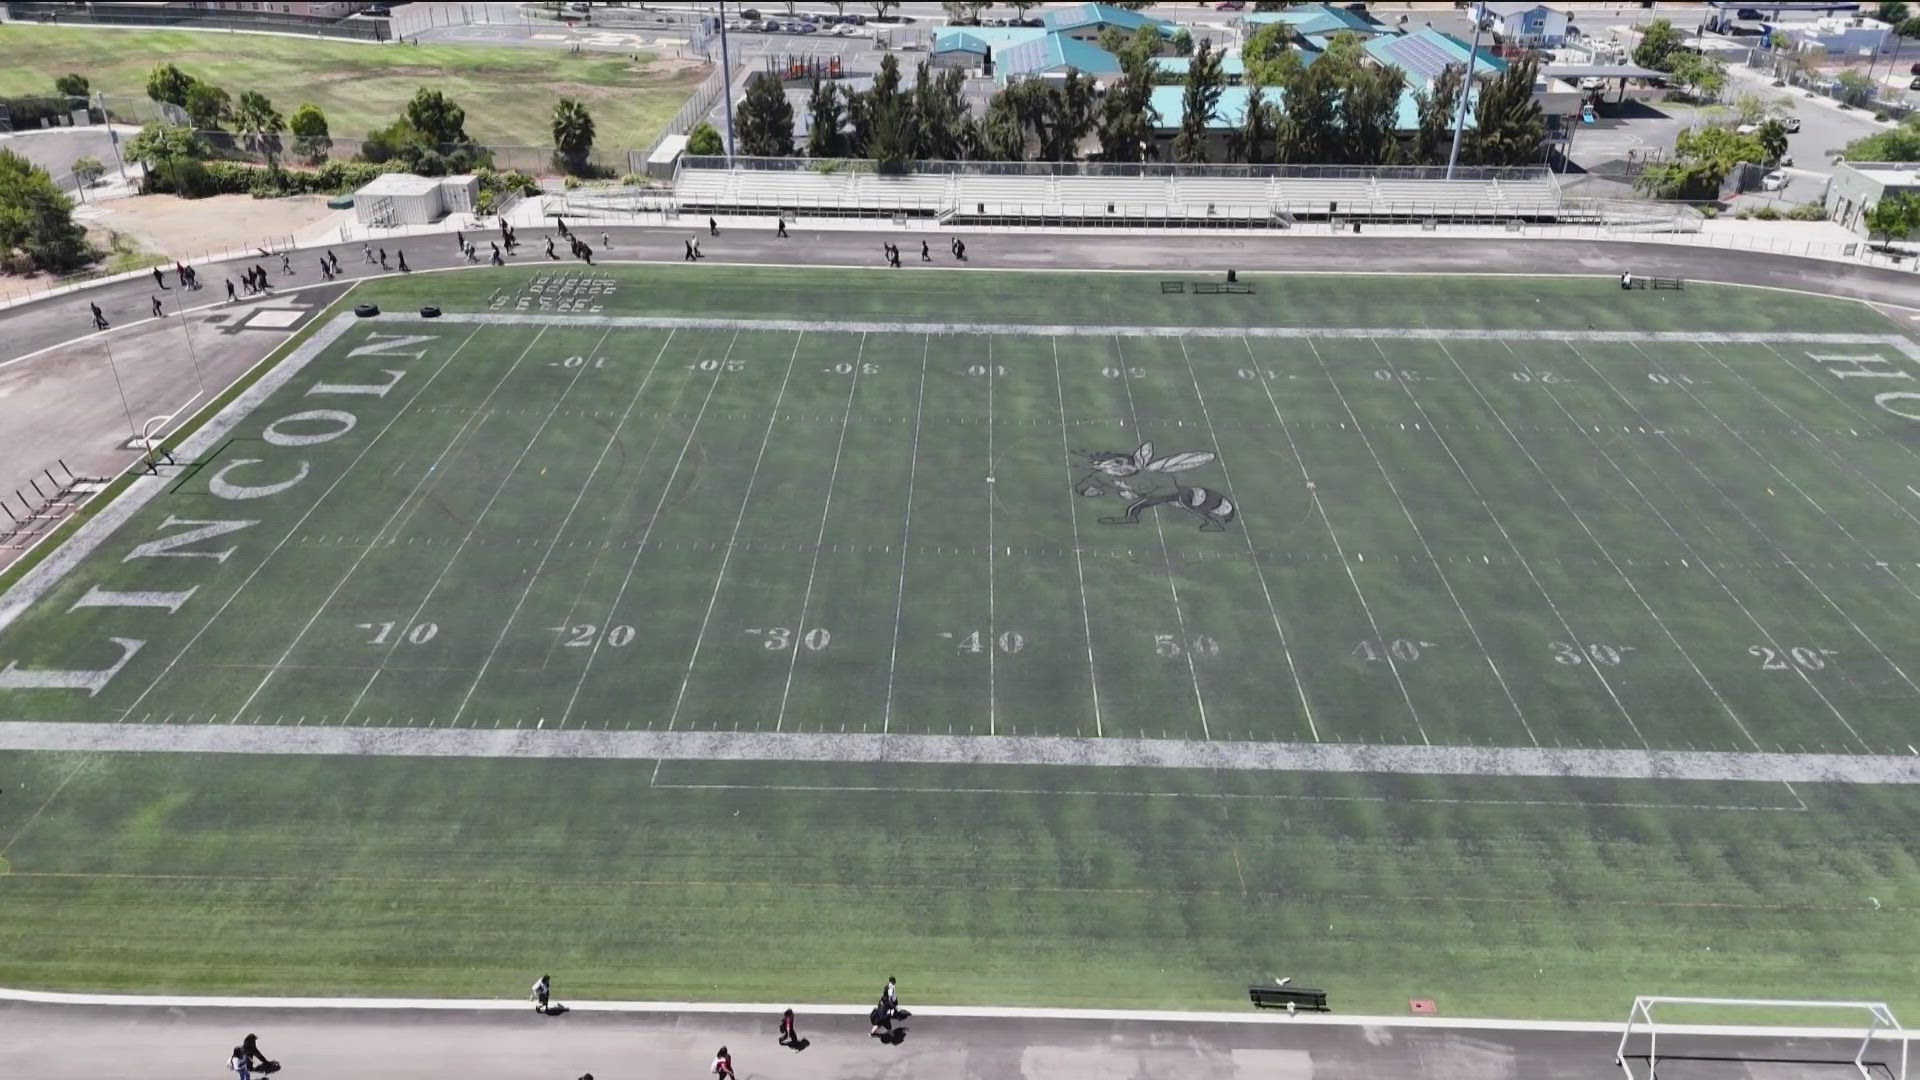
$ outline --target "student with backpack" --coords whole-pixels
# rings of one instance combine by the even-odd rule
[[[533,985],[531,995],[536,1004],[536,1011],[546,1014],[548,1010],[550,993],[550,975],[543,974]]]

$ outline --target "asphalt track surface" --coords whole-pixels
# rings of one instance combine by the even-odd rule
[[[962,265],[970,269],[1092,270],[1401,273],[1619,274],[1625,268],[1638,274],[1803,290],[1920,309],[1920,274],[1813,259],[1655,243],[1482,237],[1368,237],[1364,235],[1182,236],[1160,234],[958,233],[967,244],[967,262],[958,265],[945,253],[948,234],[890,229],[866,231],[792,229],[788,239],[776,238],[771,224],[724,228],[717,238],[699,230],[704,265],[801,263],[911,273]],[[98,303],[115,326],[145,318],[157,290],[150,276],[32,302],[0,313],[0,346],[10,358],[65,342],[90,332],[89,302]],[[696,231],[689,225],[672,228],[582,226],[576,231],[595,248],[596,261],[683,261],[684,241]],[[197,266],[205,286],[189,304],[224,300],[223,280],[255,264],[265,267],[275,288],[320,284],[318,257],[325,247],[303,249],[293,255],[294,276],[282,276],[277,255]],[[415,271],[468,265],[448,233],[374,242],[393,256],[402,251]],[[883,268],[882,243],[896,243],[907,253],[925,237],[937,255],[931,264],[908,258],[900,271]],[[363,261],[359,244],[334,245],[346,281],[384,273]],[[519,229],[521,244],[512,264],[544,264],[545,230]],[[484,247],[498,232],[478,229],[472,234]],[[554,265],[576,270],[580,262],[564,257]],[[610,251],[598,242],[603,230],[612,240]]]
[[[929,1080],[1053,1080],[1214,1077],[1230,1080],[1372,1080],[1383,1077],[1491,1080],[1588,1080],[1621,1075],[1613,1056],[1618,1031],[1400,1027],[1366,1022],[1195,1022],[939,1016],[925,1009],[898,1046],[874,1041],[859,1015],[801,1016],[811,1047],[799,1054],[773,1044],[775,1013],[581,1011],[545,1018],[531,1010],[296,1009],[190,1005],[154,1006],[64,1005],[0,1002],[0,1077],[164,1080],[217,1075],[229,1049],[251,1030],[291,1077],[413,1078],[424,1075],[513,1080],[705,1075],[717,1047],[731,1046],[741,1080],[870,1080],[895,1076]],[[1131,234],[967,233],[968,269],[1345,272],[1654,275],[1824,293],[1920,311],[1920,275],[1824,261],[1649,243],[1510,238],[1320,236],[1222,237]],[[1851,1040],[1780,1037],[1663,1037],[1659,1075],[1670,1080],[1836,1080],[1854,1075]],[[925,272],[914,259],[899,271],[882,267],[881,244],[932,240],[938,269],[951,268],[941,233],[793,229],[787,240],[758,224],[701,236],[704,264],[800,264],[869,268],[878,273]],[[102,306],[118,335],[146,321],[155,282],[145,276],[0,310],[0,364],[92,336],[88,302]],[[680,261],[689,228],[605,228],[580,229],[601,262]],[[278,256],[197,266],[206,288],[186,299],[188,309],[224,303],[223,280],[258,262],[278,289],[319,285],[318,248],[294,254],[295,275],[280,275]],[[447,233],[387,242],[419,271],[467,265]],[[386,273],[364,262],[358,245],[336,245],[345,282]],[[544,264],[544,230],[522,229],[519,263]],[[85,433],[64,430],[45,434],[50,451]],[[305,296],[331,301],[339,286]]]
[[[778,1008],[756,1013],[632,1013],[584,1011],[544,1017],[532,1009],[436,1011],[72,1006],[0,1004],[0,1074],[36,1080],[82,1075],[90,1080],[169,1080],[213,1076],[246,1033],[258,1034],[261,1051],[282,1064],[279,1077],[374,1080],[456,1077],[462,1080],[572,1080],[590,1072],[597,1080],[705,1076],[718,1048],[729,1048],[739,1080],[1389,1080],[1598,1080],[1622,1075],[1614,1059],[1617,1031],[1552,1032],[1461,1027],[1429,1028],[1294,1021],[1275,1014],[1242,1022],[946,1017],[925,1009],[897,1025],[905,1037],[890,1045],[871,1037],[865,1015],[797,1013],[798,1032],[810,1044],[799,1052],[775,1044]],[[1833,1039],[1767,1039],[1665,1035],[1657,1071],[1662,1080],[1838,1080],[1857,1075],[1851,1064],[1856,1041]],[[1883,1043],[1870,1056],[1882,1077],[1898,1075],[1898,1046]],[[1636,1077],[1646,1076],[1645,1057],[1629,1057]]]

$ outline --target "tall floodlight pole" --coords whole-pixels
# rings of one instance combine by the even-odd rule
[[[1470,99],[1479,42],[1487,20],[1483,17],[1476,17],[1475,32],[1460,93],[1460,99],[1447,170],[1446,179],[1453,179],[1460,151],[1468,105]]]
[[[731,67],[723,5],[719,24],[722,65],[724,108],[724,141],[728,168],[732,167],[735,150],[733,117],[733,101],[731,93]]]
[[[131,437],[137,441],[140,437],[140,430],[135,426],[132,416],[129,403],[124,390],[110,346],[103,343],[103,348],[118,391],[123,403],[123,408],[129,427]]]

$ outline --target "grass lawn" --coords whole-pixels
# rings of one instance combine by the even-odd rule
[[[503,146],[549,146],[552,105],[563,95],[582,100],[596,121],[596,145],[603,148],[645,147],[706,73],[701,66],[554,49],[451,45],[380,45],[268,35],[186,31],[121,31],[12,24],[0,27],[0,95],[51,94],[53,78],[71,71],[87,75],[94,90],[144,103],[146,75],[159,63],[172,62],[188,74],[224,88],[236,98],[247,89],[265,92],[285,115],[309,101],[326,112],[334,138],[357,138],[392,121],[420,86],[438,88],[466,110],[468,133],[482,143]]]
[[[1610,279],[1255,276],[1257,296],[1164,295],[1148,276],[670,268],[420,274],[355,290],[391,312],[438,303],[449,319],[357,322],[0,635],[0,739],[11,721],[193,725],[207,733],[352,728],[377,752],[338,755],[0,751],[0,984],[38,987],[440,995],[517,993],[526,969],[551,970],[578,997],[859,1001],[889,971],[920,1001],[1232,1008],[1249,980],[1281,973],[1330,988],[1340,1012],[1403,1012],[1409,997],[1436,997],[1443,1014],[1617,1018],[1635,993],[1873,999],[1915,1008],[1918,788],[1894,785],[1372,773],[879,760],[856,737],[886,732],[1019,746],[1022,736],[1163,748],[1269,743],[1439,747],[1466,760],[1516,747],[1908,756],[1920,663],[1911,482],[1920,429],[1874,400],[1914,365],[1901,328],[1851,302],[1723,286],[1623,296]],[[718,747],[789,735],[849,750],[841,760],[429,758],[404,753],[445,729],[709,732]],[[96,692],[30,686],[20,671],[99,669],[115,656],[109,637],[143,644]],[[1129,455],[1145,441],[1162,468],[1100,474],[1090,454]],[[211,521],[234,527],[172,548],[152,543]],[[1894,376],[1833,378],[1836,363],[1890,366]],[[1184,502],[1126,508],[1178,483]]]

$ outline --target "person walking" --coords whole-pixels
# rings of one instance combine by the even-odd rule
[[[177,284],[184,288],[187,286],[188,282],[187,270],[183,262],[176,261],[175,270]]]
[[[333,281],[333,273],[326,259],[323,256],[319,261],[319,265],[325,281]]]
[[[546,253],[550,260],[557,260],[557,255],[555,252],[553,237],[549,236],[546,240]]]
[[[783,216],[777,217],[777,230],[776,234],[777,238],[788,238],[787,226]]]
[[[531,997],[536,1003],[536,1011],[544,1014],[548,1011],[550,995],[550,975],[543,974],[532,987]]]
[[[371,265],[375,263],[375,259],[371,245],[368,243],[363,243],[363,255],[364,261],[367,265]]]
[[[923,238],[921,252],[921,261],[926,262],[932,261],[930,254],[928,242]]]
[[[334,273],[337,275],[341,272],[337,255],[330,248],[325,255]]]
[[[251,1074],[250,1061],[240,1046],[236,1046],[232,1050],[226,1066],[228,1070],[237,1074],[239,1080],[251,1080]]]
[[[102,330],[107,329],[109,325],[100,307],[95,303],[90,303],[91,312],[93,324],[96,330]]]
[[[163,317],[164,312],[160,298],[156,295],[151,298],[152,306],[152,316],[156,318]]]
[[[885,1039],[891,1035],[892,1029],[892,1018],[891,1013],[883,1000],[870,1011],[870,1036]]]
[[[709,218],[709,236],[718,236],[718,231],[717,220],[711,216]]]
[[[464,249],[467,259],[470,264],[478,264],[478,259],[476,246],[468,241]]]
[[[592,248],[584,242],[581,242],[579,252],[579,257],[589,266],[593,265],[592,254]]]
[[[704,258],[704,254],[700,246],[700,242],[697,235],[692,239],[693,253],[696,259]]]
[[[728,1047],[722,1046],[717,1052],[711,1068],[716,1080],[736,1080],[732,1059]]]
[[[564,237],[570,237],[571,235],[564,221],[564,216],[556,213],[556,228],[560,235]]]
[[[263,265],[256,264],[255,270],[258,287],[261,291],[270,291],[271,286],[269,280],[268,273]]]
[[[379,253],[379,258],[378,262],[381,269],[385,270],[389,269],[387,254],[383,246],[378,249]]]
[[[158,287],[163,290],[169,289],[165,284],[163,273],[159,267],[152,268],[152,275]]]
[[[197,270],[191,266],[184,266],[184,270],[186,282],[189,289],[197,291],[200,287],[198,280]]]
[[[283,252],[282,259],[282,271],[283,275],[292,276],[294,272],[291,265],[289,254]]]
[[[396,248],[397,265],[399,270],[404,273],[411,273],[404,256],[404,252]]]
[[[609,249],[610,251],[611,246],[609,234],[604,230],[601,235],[603,249]]]
[[[230,303],[235,302],[237,298],[235,287],[230,277],[225,282],[228,298]]]
[[[898,1003],[897,982],[896,977],[890,976],[882,991],[880,998],[880,1004],[887,1010],[890,1019],[898,1015],[899,1011]]]
[[[694,240],[690,238],[685,241],[685,248],[684,261],[694,261],[696,257],[695,251]]]
[[[501,248],[499,242],[490,242],[492,265],[498,266],[503,265],[504,261]]]
[[[955,249],[955,257],[961,261],[966,261],[966,246],[963,241],[956,237],[954,241]]]
[[[456,246],[458,250],[464,253],[468,247],[463,234],[460,230],[456,230],[455,236],[456,238]]]
[[[803,1048],[802,1041],[797,1034],[794,1010],[788,1007],[783,1013],[779,1026],[778,1044],[784,1046],[798,1050]]]

